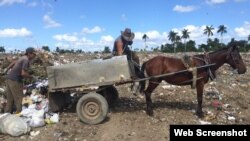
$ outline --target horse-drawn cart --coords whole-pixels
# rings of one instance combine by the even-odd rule
[[[126,56],[118,56],[107,59],[98,59],[87,61],[82,61],[82,62],[66,64],[58,66],[53,66],[47,67],[48,78],[49,82],[50,102],[55,104],[60,103],[60,97],[62,97],[62,94],[55,98],[54,95],[59,92],[65,92],[83,94],[79,100],[78,99],[76,110],[79,118],[82,121],[89,124],[98,124],[104,120],[108,112],[108,108],[118,97],[118,93],[114,85],[119,84],[127,83],[132,81],[131,76],[134,75],[134,71],[128,66],[130,66]]]
[[[50,105],[60,105],[60,102],[64,101],[67,96],[66,94],[60,94],[56,96],[57,92],[72,93],[77,93],[81,95],[81,98],[78,100],[76,110],[78,116],[82,122],[90,124],[97,124],[101,122],[105,119],[108,112],[109,105],[112,105],[118,97],[118,93],[114,85],[117,85],[141,81],[168,76],[171,76],[190,71],[185,69],[180,71],[163,74],[147,77],[133,79],[135,75],[134,66],[132,62],[128,61],[126,55],[122,56],[117,56],[107,59],[98,59],[86,61],[75,63],[66,64],[58,66],[53,66],[47,67],[48,78],[49,82],[49,88],[50,96],[49,94]],[[215,64],[208,64],[201,66],[195,67],[195,69],[207,68]],[[201,78],[197,78],[194,80],[183,81],[186,83],[189,83],[189,81],[196,81]]]

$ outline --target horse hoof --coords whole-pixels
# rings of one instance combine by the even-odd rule
[[[196,111],[196,116],[197,114],[198,118],[203,118],[204,117],[204,113],[201,111]]]
[[[152,117],[154,116],[154,115],[153,111],[147,111],[147,114]]]

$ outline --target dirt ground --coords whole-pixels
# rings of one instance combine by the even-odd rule
[[[60,122],[56,124],[47,125],[43,127],[31,129],[34,131],[40,132],[37,136],[25,135],[18,137],[12,137],[8,135],[0,135],[1,141],[19,141],[23,140],[42,141],[53,141],[58,140],[69,141],[165,141],[169,140],[169,125],[176,124],[250,124],[250,95],[249,91],[250,83],[250,53],[244,53],[242,56],[247,67],[247,71],[244,75],[233,74],[229,66],[227,65],[222,66],[217,72],[217,78],[215,81],[207,83],[205,87],[203,101],[203,110],[205,114],[204,118],[200,119],[195,115],[195,111],[197,104],[196,95],[196,91],[188,86],[173,86],[162,82],[152,94],[152,98],[154,106],[154,117],[148,116],[145,111],[146,106],[144,98],[142,99],[131,94],[129,90],[130,84],[121,85],[116,87],[119,93],[119,99],[113,108],[111,108],[107,117],[103,123],[96,125],[88,125],[80,122],[74,108],[65,111],[60,114]],[[156,54],[145,57],[141,56],[141,60],[146,60],[156,55]]]

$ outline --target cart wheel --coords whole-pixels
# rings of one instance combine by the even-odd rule
[[[101,91],[100,93],[107,101],[110,107],[114,106],[115,102],[118,100],[119,96],[117,89],[113,86],[109,86],[111,87],[108,87]]]
[[[81,97],[78,101],[76,109],[78,116],[82,122],[89,124],[96,124],[100,123],[106,118],[108,111],[108,104],[105,98],[102,96],[96,93],[90,93]]]

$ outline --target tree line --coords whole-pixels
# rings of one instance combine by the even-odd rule
[[[227,33],[227,27],[223,25],[219,25],[218,27],[217,34],[220,34],[220,40],[217,38],[211,39],[210,37],[214,35],[214,29],[213,25],[209,25],[211,26],[206,26],[203,33],[205,35],[207,35],[208,39],[207,38],[207,43],[205,44],[198,45],[198,49],[196,46],[196,42],[192,40],[188,40],[190,37],[191,32],[188,31],[188,29],[183,29],[181,32],[182,35],[178,35],[178,33],[172,30],[168,33],[168,40],[171,41],[171,44],[167,44],[159,46],[161,47],[151,48],[151,50],[157,52],[157,51],[164,52],[172,53],[179,52],[192,52],[209,51],[213,51],[223,47],[230,46],[233,44],[237,44],[240,48],[240,51],[245,52],[250,50],[250,43],[249,45],[250,38],[250,34],[248,35],[247,40],[240,40],[238,41],[233,38],[226,44],[223,43],[223,35]],[[143,39],[145,43],[145,49],[149,47],[146,44],[146,43],[149,38],[145,33],[142,38]]]
[[[214,34],[214,29],[213,25],[211,25],[205,27],[203,34],[207,36],[207,43],[198,45],[198,49],[196,46],[196,42],[192,40],[188,40],[190,37],[191,32],[186,29],[181,30],[181,35],[178,35],[178,33],[172,30],[168,33],[168,40],[171,41],[171,44],[167,43],[164,45],[152,48],[150,49],[154,52],[164,52],[168,53],[185,52],[192,52],[209,51],[213,51],[223,47],[229,46],[233,44],[237,44],[240,48],[241,53],[242,52],[246,52],[250,50],[250,43],[249,45],[250,38],[250,34],[248,35],[247,40],[240,40],[238,41],[233,38],[226,44],[223,43],[223,37],[227,32],[227,27],[223,25],[219,25],[218,27],[217,34],[220,34],[220,39],[216,38],[212,39],[211,38]],[[81,49],[76,49],[78,50],[70,49],[61,49],[57,46],[55,52],[57,52],[61,54],[66,53],[86,53]],[[142,40],[144,41],[145,45],[144,49],[138,50],[140,49],[136,49],[134,50],[138,52],[142,51],[144,52],[146,51],[148,47],[147,42],[149,38],[147,34],[142,35]],[[103,51],[100,52],[106,53],[110,53],[111,51],[109,47],[105,46]],[[6,51],[4,47],[5,46],[0,46],[0,52],[4,53]],[[50,51],[50,48],[47,46],[42,46],[42,50],[43,49],[47,51]],[[18,53],[20,51],[15,50],[14,53]],[[96,53],[100,53],[97,51],[93,52]],[[13,51],[10,52],[13,53]]]

